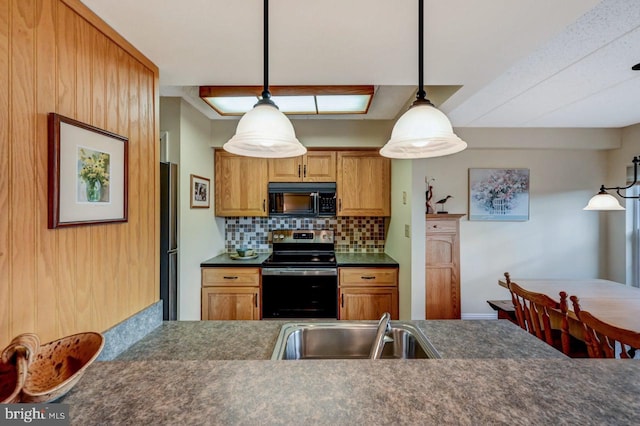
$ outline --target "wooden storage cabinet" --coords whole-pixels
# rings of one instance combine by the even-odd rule
[[[384,312],[390,312],[392,319],[398,319],[399,314],[398,299],[398,267],[371,268],[349,267],[341,267],[339,271],[339,320],[375,320],[380,318]]]
[[[215,216],[267,216],[268,178],[268,166],[267,159],[239,156],[220,150],[216,150],[215,155]]]
[[[305,155],[291,158],[271,159],[268,160],[268,178],[269,182],[336,182],[336,151],[308,151]]]
[[[337,155],[337,216],[390,216],[390,180],[391,164],[390,159],[380,156],[377,151],[365,151],[340,151]]]
[[[426,218],[426,262],[425,267],[426,319],[460,319],[461,315],[460,302],[460,269],[459,238],[459,221],[463,214],[429,214]]]
[[[202,287],[201,316],[202,320],[260,320],[260,268],[202,268]]]

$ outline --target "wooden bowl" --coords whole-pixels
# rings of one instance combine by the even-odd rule
[[[29,366],[34,360],[39,347],[39,339],[37,335],[30,333],[26,333],[18,336],[3,350],[0,359],[0,403],[17,403],[21,401],[21,391],[26,381]]]
[[[0,403],[7,404],[16,403],[20,402],[20,392],[26,379],[27,368],[24,367],[22,362],[15,364],[2,362],[0,365]]]
[[[104,346],[104,338],[101,333],[86,332],[64,337],[41,346],[33,362],[28,369],[28,374],[21,395],[21,402],[30,403],[41,403],[54,401],[68,392],[80,379],[89,365],[98,357]]]

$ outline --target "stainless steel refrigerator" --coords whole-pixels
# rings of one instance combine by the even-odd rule
[[[160,297],[163,301],[163,320],[177,320],[178,273],[177,275],[178,257],[177,223],[178,204],[177,200],[178,188],[178,169],[177,164],[160,162],[160,183],[161,188],[160,205],[161,209],[160,218]]]

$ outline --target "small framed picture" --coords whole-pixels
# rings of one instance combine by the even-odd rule
[[[50,229],[66,226],[73,226],[127,221],[128,191],[128,138],[124,137],[51,112],[48,117],[48,225]]]
[[[529,217],[529,169],[519,168],[508,169],[504,168],[497,169],[483,168],[469,168],[469,220],[486,221],[527,221]]]
[[[191,199],[190,208],[210,208],[210,179],[195,175],[191,174],[190,177]]]

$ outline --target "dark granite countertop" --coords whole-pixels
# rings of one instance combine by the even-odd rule
[[[118,357],[118,360],[269,360],[279,332],[284,323],[302,321],[270,320],[260,321],[181,321],[165,322],[159,327]],[[538,339],[532,339],[529,334],[509,321],[487,320],[465,321],[453,320],[408,321],[421,329],[444,358],[566,358],[561,352],[557,351]]]
[[[96,363],[64,400],[70,407],[70,423],[81,425],[119,425],[123,424],[150,425],[245,425],[249,424],[290,425],[308,424],[333,425],[463,424],[467,425],[508,424],[556,425],[561,424],[637,424],[637,416],[640,411],[638,364],[634,362],[591,360],[471,360],[455,359],[399,361],[388,360],[278,361],[149,361]]]
[[[270,253],[257,253],[257,257],[253,259],[244,260],[240,260],[232,259],[229,255],[229,253],[222,254],[201,262],[201,267],[260,267],[263,262],[269,257]]]
[[[501,424],[634,424],[640,411],[640,364],[634,361],[570,359],[506,320],[468,321],[409,321],[424,331],[444,359],[434,360],[338,360],[272,361],[268,359],[283,321],[245,321],[166,322],[114,361],[94,363],[75,387],[61,402],[69,404],[71,424],[182,424],[186,425],[227,424]]]
[[[338,266],[392,266],[397,267],[399,263],[385,253],[336,253],[336,259]],[[225,253],[201,262],[201,267],[260,267],[263,262],[269,257],[270,253],[259,253],[255,259],[243,260],[235,260],[230,257],[228,253]]]
[[[381,266],[397,267],[399,266],[398,262],[388,255],[383,253],[336,253],[336,260],[339,266],[352,267],[361,266],[365,267],[370,266]]]

